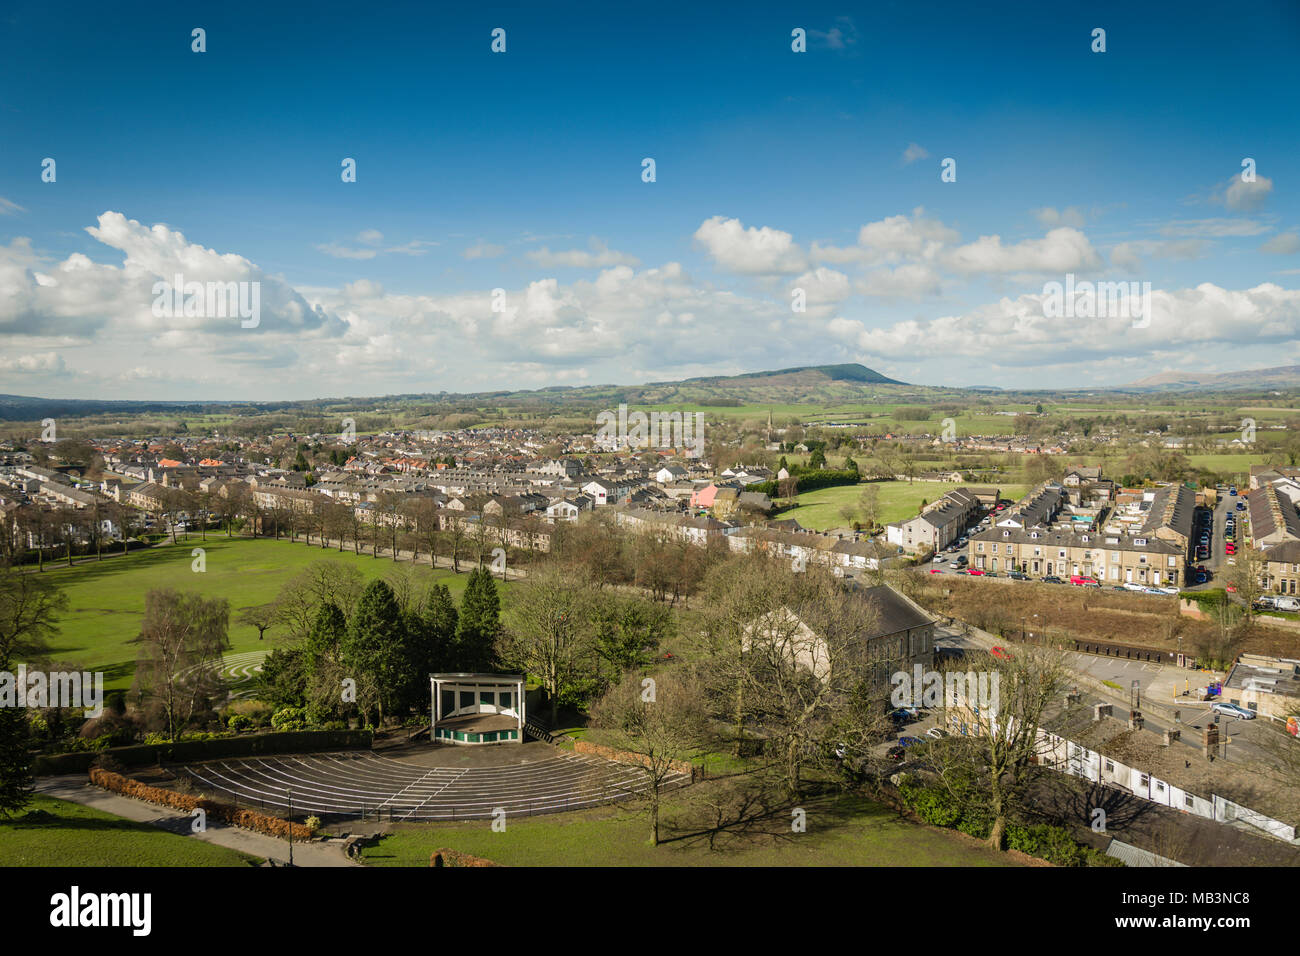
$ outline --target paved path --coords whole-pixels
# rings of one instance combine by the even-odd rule
[[[170,832],[260,857],[285,861],[288,857],[288,843],[284,840],[210,820],[205,833],[191,833],[192,817],[187,813],[115,794],[89,784],[84,775],[42,777],[35,788],[39,793],[87,806],[133,821],[148,823]],[[352,866],[361,865],[347,859],[339,843],[326,842],[295,844],[293,853],[295,866]]]

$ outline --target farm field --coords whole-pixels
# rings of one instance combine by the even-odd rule
[[[870,486],[879,490],[880,510],[878,521],[883,524],[901,520],[918,513],[922,500],[933,502],[949,491],[962,486],[958,484],[935,482],[885,481],[820,489],[797,495],[796,506],[777,515],[779,519],[794,518],[805,528],[821,531],[846,525],[846,518],[839,512],[846,505],[856,510],[863,491]],[[1013,500],[1020,499],[1031,487],[1025,484],[999,484],[1002,497]],[[861,520],[860,513],[850,520]]]
[[[782,810],[740,834],[721,833],[712,851],[699,827],[691,826],[690,795],[669,794],[663,801],[660,846],[649,845],[647,817],[624,809],[610,808],[510,820],[504,834],[484,825],[399,825],[376,846],[365,849],[363,859],[368,865],[427,867],[434,849],[450,848],[511,866],[951,866],[1016,866],[1016,860],[948,834],[900,820],[895,812],[857,797],[811,798],[806,801],[808,832],[792,837],[789,810]]]
[[[62,586],[69,604],[60,621],[60,633],[50,641],[53,660],[88,670],[105,672],[105,690],[129,688],[137,655],[135,643],[143,616],[145,592],[162,587],[197,592],[208,598],[226,597],[231,607],[230,654],[269,649],[277,645],[277,628],[268,629],[265,640],[259,641],[256,628],[235,623],[240,609],[270,602],[288,580],[315,561],[328,560],[356,565],[367,580],[393,573],[395,568],[411,569],[409,561],[395,563],[391,560],[274,539],[226,538],[209,532],[206,542],[191,533],[190,539],[125,556],[44,571]],[[448,570],[423,567],[417,571],[443,581],[458,601],[464,590],[468,567],[459,577]],[[191,570],[193,548],[206,550],[206,571],[199,573]]]
[[[38,794],[34,796],[26,811],[15,818],[0,821],[0,866],[123,867],[159,866],[164,867],[216,866],[235,867],[256,862],[254,858],[234,850],[168,832],[150,824],[131,821],[90,807]]]

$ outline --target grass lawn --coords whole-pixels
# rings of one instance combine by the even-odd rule
[[[258,861],[252,856],[192,838],[173,834],[148,824],[130,821],[83,805],[36,794],[25,813],[11,820],[0,820],[0,866],[138,866],[241,866]]]
[[[427,866],[433,850],[447,847],[512,866],[981,866],[1016,865],[1013,860],[949,834],[900,820],[893,811],[856,796],[843,795],[805,800],[806,832],[792,833],[790,808],[783,808],[742,832],[721,833],[713,851],[699,828],[690,826],[687,818],[703,819],[687,810],[685,802],[702,789],[718,782],[712,781],[666,796],[661,815],[661,845],[650,846],[648,816],[629,808],[606,807],[566,814],[545,815],[508,820],[505,832],[492,832],[489,820],[476,824],[399,825],[377,845],[364,851],[365,863],[378,866]]]
[[[146,591],[164,586],[228,599],[231,608],[230,653],[235,654],[267,649],[277,644],[278,628],[271,628],[261,642],[254,627],[234,623],[240,609],[272,601],[284,583],[315,561],[328,560],[356,565],[368,579],[384,576],[399,568],[411,568],[409,561],[395,563],[389,558],[378,558],[272,539],[228,538],[209,532],[206,542],[191,533],[190,540],[94,562],[44,571],[64,588],[70,607],[60,620],[60,633],[50,642],[54,659],[91,671],[104,671],[106,689],[128,689],[133,673]],[[418,568],[420,573],[432,574],[445,583],[458,601],[464,589],[470,565],[458,576],[445,569]],[[191,570],[193,548],[206,550],[206,569],[202,574]]]
[[[873,486],[879,491],[880,510],[878,521],[883,524],[901,520],[917,514],[923,499],[932,503],[942,497],[946,492],[963,486],[949,483],[929,482],[886,481],[820,489],[798,495],[795,507],[777,514],[778,519],[795,518],[803,527],[819,531],[846,525],[846,520],[840,511],[846,504],[856,511],[852,520],[862,520],[857,505],[864,490]],[[1002,497],[1013,500],[1020,498],[1029,490],[1030,485],[998,483]]]

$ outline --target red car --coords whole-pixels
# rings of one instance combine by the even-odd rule
[[[1230,542],[1225,544],[1225,553],[1229,555],[1234,555],[1236,552],[1236,545]]]
[[[982,576],[985,572],[981,569],[976,568],[968,569],[966,573],[973,576]]]
[[[990,654],[996,658],[1002,660],[1013,660],[1013,655],[1005,650],[1002,646],[996,646],[990,649]]]
[[[930,568],[929,571],[930,574],[941,574],[942,570],[939,568]]]
[[[1228,593],[1237,593],[1237,588],[1232,584],[1229,584],[1225,586]]]

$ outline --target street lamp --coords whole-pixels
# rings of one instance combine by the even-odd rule
[[[288,798],[288,816],[287,820],[288,824],[287,830],[289,845],[289,866],[293,866],[293,851],[292,828],[292,793],[291,788],[287,790]]]

